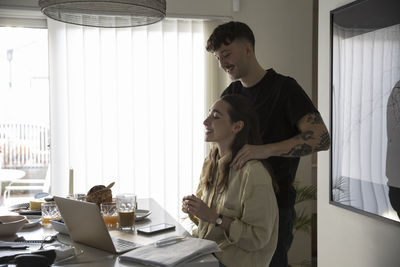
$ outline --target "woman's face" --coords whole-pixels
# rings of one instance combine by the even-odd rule
[[[230,105],[226,102],[222,100],[219,100],[213,104],[209,111],[209,114],[203,123],[205,126],[205,142],[213,142],[224,145],[228,147],[233,141],[237,132],[237,123],[232,122],[229,116],[228,112]]]

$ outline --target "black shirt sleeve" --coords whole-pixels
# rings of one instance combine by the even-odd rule
[[[318,111],[315,107],[311,100],[299,84],[292,78],[288,78],[284,85],[285,90],[287,99],[286,100],[286,105],[285,109],[286,111],[286,115],[292,127],[296,127],[299,120],[307,114],[312,113],[318,113]]]

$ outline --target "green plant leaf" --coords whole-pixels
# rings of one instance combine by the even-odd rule
[[[333,201],[341,203],[345,203],[350,201],[349,191],[347,193],[345,188],[348,187],[347,180],[343,176],[337,178],[332,185],[332,195]]]
[[[293,232],[294,235],[297,231],[302,231],[308,233],[306,234],[311,234],[311,220],[312,222],[311,216],[307,214],[305,209],[302,209],[300,213],[297,213],[297,215],[294,221]]]
[[[316,200],[317,198],[317,187],[314,185],[305,186],[299,187],[297,183],[296,184],[295,182],[294,187],[296,190],[296,197],[295,204],[297,204],[307,200]]]

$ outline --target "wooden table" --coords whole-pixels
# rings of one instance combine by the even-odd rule
[[[109,231],[112,237],[118,236],[124,239],[145,245],[152,243],[162,238],[177,235],[189,235],[189,233],[177,222],[153,199],[138,199],[138,208],[143,209],[150,210],[152,213],[145,219],[136,223],[136,228],[161,223],[169,223],[175,225],[176,227],[175,231],[166,232],[149,236],[143,235],[129,233],[122,232],[115,230]],[[58,234],[58,239],[62,242],[73,244],[76,248],[83,251],[83,253],[74,259],[53,266],[65,266],[76,267],[83,266],[88,267],[133,266],[145,266],[140,264],[124,261],[119,261],[118,255],[114,255],[107,252],[80,244],[81,243],[72,242],[67,235]],[[26,240],[33,239],[40,239],[45,236],[57,233],[51,226],[45,227],[39,225],[34,228],[23,230],[17,233],[20,236],[24,236]],[[209,255],[200,258],[190,263],[179,266],[196,267],[219,267],[219,262],[213,255]]]

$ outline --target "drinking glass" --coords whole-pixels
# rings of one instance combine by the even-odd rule
[[[77,200],[81,201],[85,201],[86,195],[87,194],[81,193],[74,193],[73,196],[74,199]]]
[[[133,231],[134,229],[135,218],[136,212],[136,202],[137,198],[136,195],[132,194],[120,194],[116,196],[116,202],[117,206],[118,218],[119,228],[124,231]]]
[[[66,197],[68,198],[81,201],[85,201],[86,197],[86,194],[82,193],[75,193]]]
[[[61,219],[61,216],[57,206],[55,202],[45,202],[41,204],[41,209],[42,215],[41,220],[42,218],[42,225],[49,225],[51,220],[56,220]]]
[[[100,206],[102,216],[105,223],[108,228],[117,228],[118,220],[118,216],[117,207],[115,202],[110,202],[108,203],[101,203]]]

